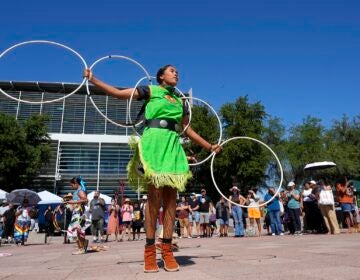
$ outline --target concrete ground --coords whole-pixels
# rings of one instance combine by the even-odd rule
[[[144,241],[107,242],[108,250],[99,252],[90,252],[84,255],[72,255],[71,252],[75,250],[74,244],[62,244],[62,237],[51,237],[48,244],[19,246],[13,245],[1,245],[0,250],[0,279],[49,279],[53,280],[60,279],[161,279],[205,279],[308,279],[360,279],[360,233],[349,234],[343,233],[336,236],[326,235],[278,236],[272,236],[237,238],[230,237],[224,238],[179,239],[180,250],[174,254],[181,267],[179,272],[168,273],[161,268],[159,273],[143,274],[143,251]],[[162,266],[159,254],[158,256],[159,265]]]

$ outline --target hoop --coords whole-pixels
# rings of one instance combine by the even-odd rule
[[[220,145],[222,138],[222,126],[221,121],[217,113],[213,107],[205,101],[199,98],[193,97],[183,97],[183,99],[190,99],[197,100],[203,103],[211,109],[215,115],[217,119],[218,120],[220,133],[219,138],[217,142],[218,145]],[[201,164],[205,162],[209,159],[210,159],[214,152],[212,152],[211,154],[204,159],[202,161],[194,163],[189,163],[189,166],[196,166]],[[190,122],[189,123],[190,125]]]
[[[148,78],[151,85],[152,79],[156,78],[153,76],[146,77],[146,76],[139,80],[137,84],[133,89],[133,90],[129,99],[128,108],[128,115],[130,123],[133,123],[131,116],[131,106],[133,99],[133,97],[135,93],[137,87],[140,83],[141,82],[146,78]],[[135,128],[136,126],[141,124],[142,122],[141,120],[140,122],[130,127],[133,127],[135,132],[139,137],[141,136]]]
[[[266,144],[261,141],[254,138],[243,136],[238,136],[236,137],[230,138],[219,145],[222,146],[227,143],[233,140],[244,139],[251,140],[256,142],[262,145],[268,149],[272,154],[275,158],[280,169],[281,175],[281,177],[279,185],[276,192],[275,193],[271,198],[271,199],[257,206],[258,207],[262,207],[273,201],[280,191],[283,181],[283,169],[279,159],[274,151]],[[241,205],[237,203],[233,202],[224,195],[220,190],[216,183],[213,172],[213,165],[215,157],[215,152],[212,156],[211,163],[211,168],[210,168],[212,180],[215,187],[221,196],[226,200],[232,204],[245,208],[254,208],[245,205]]]
[[[108,55],[97,60],[91,65],[89,69],[92,70],[95,66],[95,65],[104,60],[109,59],[115,58],[116,59],[122,59],[127,60],[133,63],[138,66],[142,69],[146,76],[142,78],[138,81],[134,87],[130,98],[130,103],[137,87],[143,80],[147,78],[151,84],[151,77],[145,68],[138,62],[137,61],[125,56],[115,55]],[[97,106],[92,98],[89,86],[89,82],[90,81],[86,80],[86,87],[87,93],[92,104],[99,114],[105,118],[106,120],[115,125],[125,128],[131,128],[140,124],[142,122],[140,122],[136,124],[122,124],[114,121],[109,118],[104,114],[101,111]],[[130,110],[130,105],[129,103],[128,109],[128,113],[130,122],[133,122],[131,121],[129,108]]]
[[[188,107],[189,113],[189,121],[188,123],[181,132],[180,134],[179,132],[179,136],[184,134],[189,126],[190,126],[191,121],[192,117],[192,112],[191,107],[189,101],[185,100],[186,103]],[[179,88],[175,87],[175,88],[183,98],[187,97],[185,95]]]
[[[58,46],[70,51],[71,52],[77,56],[81,61],[86,69],[87,68],[87,64],[83,57],[77,52],[71,48],[65,45],[56,42],[43,40],[33,40],[31,41],[26,41],[12,46],[7,49],[0,54],[0,59],[6,54],[16,48],[24,45],[33,44],[48,44]],[[11,99],[16,100],[14,101],[21,102],[31,104],[46,104],[55,102],[60,101],[72,95],[78,91],[85,83],[86,82],[86,78],[84,78],[79,86],[74,90],[71,93],[67,94],[62,97],[56,99],[43,101],[30,101],[22,99],[19,99],[10,95],[4,91],[0,88],[0,92]]]

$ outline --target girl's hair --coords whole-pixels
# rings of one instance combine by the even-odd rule
[[[82,176],[76,176],[78,177],[73,177],[70,181],[70,183],[77,184],[81,186],[82,192],[83,190],[86,194],[87,192],[87,186],[86,182],[82,179]]]
[[[158,84],[162,84],[162,79],[160,77],[163,75],[167,68],[172,67],[174,66],[170,64],[169,64],[167,65],[166,65],[162,67],[158,70],[156,75],[156,79],[158,83]]]

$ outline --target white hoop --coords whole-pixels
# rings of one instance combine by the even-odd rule
[[[87,63],[86,62],[80,54],[71,48],[65,45],[55,42],[51,41],[39,40],[34,40],[30,41],[26,41],[12,46],[4,51],[0,54],[0,59],[6,54],[16,48],[24,45],[33,44],[48,44],[58,46],[64,48],[68,50],[77,56],[82,62],[85,68],[84,69],[88,68],[87,67]],[[22,99],[19,99],[10,95],[4,91],[0,88],[0,92],[6,96],[18,102],[21,102],[31,104],[45,104],[60,101],[72,95],[78,91],[85,83],[86,82],[86,78],[84,78],[79,86],[74,90],[70,93],[63,96],[63,97],[51,100],[43,101],[30,101]]]
[[[188,123],[179,134],[179,136],[185,133],[187,129],[190,125],[192,117],[192,110],[190,104],[188,100],[185,100],[186,103],[188,108],[189,115],[189,119]],[[182,97],[183,98],[187,97],[185,95],[179,88],[175,87],[175,88],[179,93]]]
[[[223,142],[220,146],[222,146],[228,142],[233,141],[231,140],[245,139],[254,141],[262,145],[268,149],[273,155],[275,158],[280,169],[281,175],[281,177],[279,185],[277,190],[270,200],[267,201],[257,206],[258,207],[262,207],[273,201],[280,191],[283,181],[283,169],[279,159],[273,150],[266,144],[261,141],[254,138],[243,136],[238,136],[236,137],[230,138]],[[210,168],[212,180],[215,187],[221,196],[226,200],[232,204],[245,208],[254,208],[253,206],[251,207],[245,205],[241,205],[237,203],[233,202],[224,195],[220,190],[216,183],[213,172],[213,165],[216,154],[214,153],[211,160],[211,168]]]
[[[211,109],[215,115],[218,121],[220,133],[219,138],[217,144],[220,145],[222,138],[222,126],[221,121],[217,113],[213,107],[205,101],[199,98],[193,97],[183,97],[183,99],[192,99],[197,100],[203,103]],[[202,160],[202,161],[194,163],[189,163],[189,166],[196,166],[201,164],[205,162],[209,159],[210,159],[214,152],[211,152],[209,156]]]
[[[106,59],[111,59],[113,58],[118,59],[122,59],[127,60],[133,63],[141,68],[144,72],[146,76],[142,78],[138,81],[133,89],[130,99],[130,103],[134,94],[137,87],[143,80],[147,78],[151,84],[151,77],[148,73],[146,69],[138,62],[130,58],[125,56],[115,55],[110,55],[101,58],[97,60],[91,65],[89,69],[92,70],[96,64]],[[88,79],[86,82],[86,90],[92,104],[97,111],[102,116],[108,121],[113,124],[124,128],[131,128],[140,124],[142,122],[140,122],[136,124],[124,124],[118,123],[112,120],[102,113],[93,100],[93,99],[90,91]],[[127,114],[128,112],[130,122],[132,122],[129,109],[130,109],[130,105],[129,103],[128,110]]]

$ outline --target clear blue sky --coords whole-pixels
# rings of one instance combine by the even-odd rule
[[[344,112],[349,116],[359,115],[360,96],[360,1],[305,0],[301,1],[195,1],[123,1],[119,0],[87,1],[4,1],[1,5],[0,30],[0,51],[22,41],[39,39],[59,42],[67,45],[79,52],[90,65],[98,58],[112,53],[131,57],[142,63],[153,75],[160,66],[170,63],[176,65],[180,73],[179,88],[185,91],[191,87],[195,96],[206,100],[218,109],[222,104],[233,101],[241,95],[248,95],[251,102],[261,101],[270,115],[280,117],[285,125],[300,124],[307,114],[323,119],[323,125],[329,126],[333,119],[340,119]],[[50,46],[27,46],[10,53],[0,60],[0,79],[72,82],[81,82],[82,66],[78,59],[64,50]],[[132,86],[143,75],[134,65],[120,61],[100,63],[93,71],[106,81],[120,85]]]

